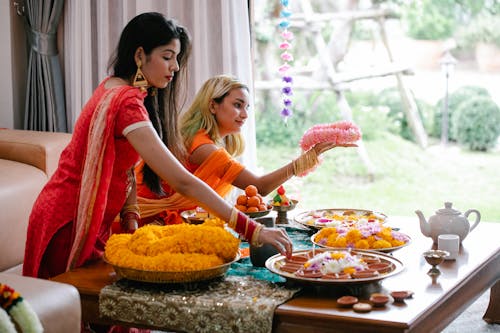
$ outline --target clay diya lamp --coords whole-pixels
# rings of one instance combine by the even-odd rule
[[[370,297],[370,301],[373,305],[375,307],[382,307],[386,305],[384,304],[387,304],[389,300],[389,296],[381,293],[373,293]]]
[[[378,271],[381,274],[390,272],[393,268],[392,264],[387,262],[380,262],[378,263],[369,264],[368,266],[370,270],[371,269]]]
[[[403,302],[407,299],[413,296],[413,292],[405,290],[406,291],[392,291],[390,294],[393,299],[394,299],[394,302]]]
[[[341,307],[346,308],[351,307],[355,304],[358,303],[358,298],[357,298],[353,296],[343,296],[337,299],[337,304]]]

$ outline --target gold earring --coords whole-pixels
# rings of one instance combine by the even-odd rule
[[[132,84],[134,87],[138,87],[142,92],[146,92],[149,85],[149,84],[141,70],[142,64],[143,63],[139,60],[137,64],[137,70]]]

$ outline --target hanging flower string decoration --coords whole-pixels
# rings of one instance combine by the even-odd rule
[[[283,108],[281,111],[281,115],[285,121],[292,115],[292,108],[291,110],[292,102],[291,97],[293,94],[292,88],[293,80],[289,72],[291,68],[290,63],[294,60],[293,56],[290,52],[291,45],[291,41],[294,37],[292,32],[288,30],[290,23],[291,12],[289,9],[289,0],[280,0],[282,8],[280,12],[281,19],[279,24],[282,40],[279,46],[280,50],[283,51],[280,56],[284,63],[277,69],[282,78],[283,86],[281,89]]]
[[[42,325],[37,315],[29,304],[17,291],[5,284],[0,283],[0,332],[11,333],[17,333],[16,325],[22,333],[42,333],[43,329]]]

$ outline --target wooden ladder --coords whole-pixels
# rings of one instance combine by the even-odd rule
[[[352,0],[347,3],[347,10],[327,13],[315,13],[309,0],[301,0],[300,5],[303,13],[294,13],[291,18],[291,26],[304,30],[313,42],[321,65],[320,72],[321,80],[314,78],[310,75],[294,76],[294,89],[322,90],[329,89],[335,93],[338,105],[343,119],[352,121],[352,110],[345,96],[346,85],[354,81],[392,75],[396,77],[405,115],[419,145],[424,148],[428,145],[427,136],[418,112],[417,106],[410,90],[405,83],[403,76],[414,74],[408,66],[396,64],[390,46],[385,27],[386,19],[395,16],[393,12],[387,9],[376,8],[364,10],[358,9],[358,0]],[[367,19],[376,20],[381,38],[390,64],[357,72],[338,72],[337,67],[338,63],[344,58],[349,49],[351,32],[355,21]],[[358,153],[364,164],[370,179],[374,179],[375,167],[371,161],[362,140],[358,148]],[[332,33],[327,44],[324,39],[321,32],[325,25],[334,21],[340,24]],[[280,86],[280,79],[256,82],[256,89],[272,89]]]

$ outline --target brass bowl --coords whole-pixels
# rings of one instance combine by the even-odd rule
[[[119,277],[141,282],[158,283],[182,283],[195,282],[213,279],[220,276],[224,275],[233,263],[239,260],[241,256],[239,252],[232,261],[216,266],[205,269],[189,271],[151,271],[132,268],[119,266],[109,262],[104,255],[103,260],[111,265]]]
[[[431,250],[424,252],[423,255],[425,259],[430,265],[435,266],[439,265],[443,262],[445,257],[449,256],[449,252],[441,250]]]
[[[431,276],[437,276],[441,273],[437,267],[440,264],[444,261],[445,257],[449,256],[451,254],[447,251],[439,250],[429,250],[425,252],[424,251],[423,255],[426,261],[432,266],[430,270],[429,270],[427,274]]]

